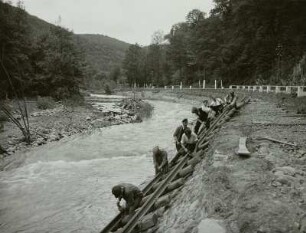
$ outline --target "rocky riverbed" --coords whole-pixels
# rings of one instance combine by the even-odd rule
[[[72,107],[68,107],[58,103],[55,108],[52,109],[40,110],[35,107],[31,107],[29,118],[32,144],[28,145],[24,142],[22,133],[12,122],[8,121],[4,123],[4,127],[0,133],[0,146],[7,152],[0,155],[2,157],[15,153],[16,151],[45,144],[49,142],[56,141],[69,136],[81,133],[89,133],[97,128],[101,128],[113,125],[142,122],[142,117],[146,117],[142,113],[146,107],[146,111],[150,111],[153,109],[148,109],[149,104],[137,99],[126,99],[115,103],[104,103],[85,104],[81,106]],[[21,118],[16,111],[15,116],[19,121]]]

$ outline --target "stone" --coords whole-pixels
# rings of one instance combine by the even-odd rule
[[[207,218],[207,219],[202,220],[198,226],[198,233],[226,233],[226,231],[223,226],[222,227],[218,220],[212,219]]]
[[[36,140],[37,145],[42,145],[46,143],[44,139],[43,138],[39,138],[38,140],[37,138],[37,142]]]
[[[90,121],[92,119],[90,118],[92,117],[88,116],[86,117],[86,121]]]
[[[281,172],[283,175],[294,176],[295,176],[296,172],[296,171],[293,167],[287,166],[283,166],[285,167],[278,167],[273,170],[273,171],[275,175],[281,175]]]
[[[12,153],[16,151],[16,147],[10,147],[6,150],[8,153]]]

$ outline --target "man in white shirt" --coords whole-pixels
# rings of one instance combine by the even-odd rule
[[[197,135],[191,131],[191,129],[187,127],[182,137],[181,142],[182,147],[186,153],[191,153],[195,150],[196,144],[198,140]]]

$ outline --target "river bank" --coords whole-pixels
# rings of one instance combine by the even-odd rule
[[[111,103],[85,103],[81,105],[73,106],[68,106],[58,103],[54,108],[44,110],[38,109],[35,101],[28,103],[29,115],[29,120],[32,142],[29,146],[24,142],[22,133],[15,124],[10,121],[4,122],[4,126],[0,135],[0,146],[7,152],[0,155],[3,159],[6,155],[11,155],[18,151],[27,149],[43,145],[49,142],[58,141],[64,138],[77,134],[91,133],[93,130],[119,124],[134,123],[141,122],[143,117],[148,117],[153,109],[151,108],[149,104],[138,99],[123,99],[123,100]],[[14,116],[20,120],[21,118],[17,112]]]
[[[0,207],[1,217],[0,232],[12,233],[17,232],[31,233],[36,232],[78,232],[82,233],[99,232],[118,212],[116,201],[111,191],[113,186],[119,183],[126,182],[141,186],[155,175],[152,156],[152,148],[157,145],[166,150],[170,158],[175,155],[175,147],[172,136],[173,131],[184,117],[191,119],[191,115],[188,104],[174,103],[162,101],[147,101],[154,109],[152,116],[136,124],[122,124],[95,130],[89,134],[77,134],[58,141],[51,142],[25,151],[18,151],[12,156],[6,158],[15,160],[4,170],[0,171]]]
[[[171,202],[170,207],[159,221],[157,232],[178,233],[272,233],[276,232],[287,233],[306,233],[306,148],[305,143],[306,139],[305,132],[306,118],[302,115],[298,115],[295,103],[286,98],[285,102],[282,96],[271,98],[262,95],[257,97],[254,95],[251,102],[238,112],[234,118],[224,125],[221,129],[212,139],[207,153],[204,159],[196,166],[193,174],[186,182],[180,193]],[[141,94],[150,98],[169,98],[173,101],[189,101],[191,106],[202,101],[203,96],[171,93],[166,97],[165,93],[150,93]],[[236,154],[240,137],[248,137],[247,146],[251,153],[250,157],[240,157]],[[263,139],[261,137],[267,137],[298,145],[292,146]]]

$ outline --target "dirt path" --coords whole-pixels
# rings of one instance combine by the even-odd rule
[[[173,201],[170,208],[165,213],[159,224],[158,232],[177,233],[193,233],[197,232],[202,233],[210,232],[215,233],[223,232],[230,233],[306,233],[306,132],[306,118],[292,117],[293,113],[287,112],[277,107],[276,104],[253,99],[251,103],[244,107],[237,115],[224,125],[211,141],[210,148],[205,159],[197,165],[194,174],[187,182],[180,193]],[[240,158],[235,152],[238,148],[238,144],[240,136],[248,136],[247,148],[252,152],[250,158]],[[298,143],[298,148],[287,146],[269,141],[257,139],[259,137],[269,137],[284,141]]]

